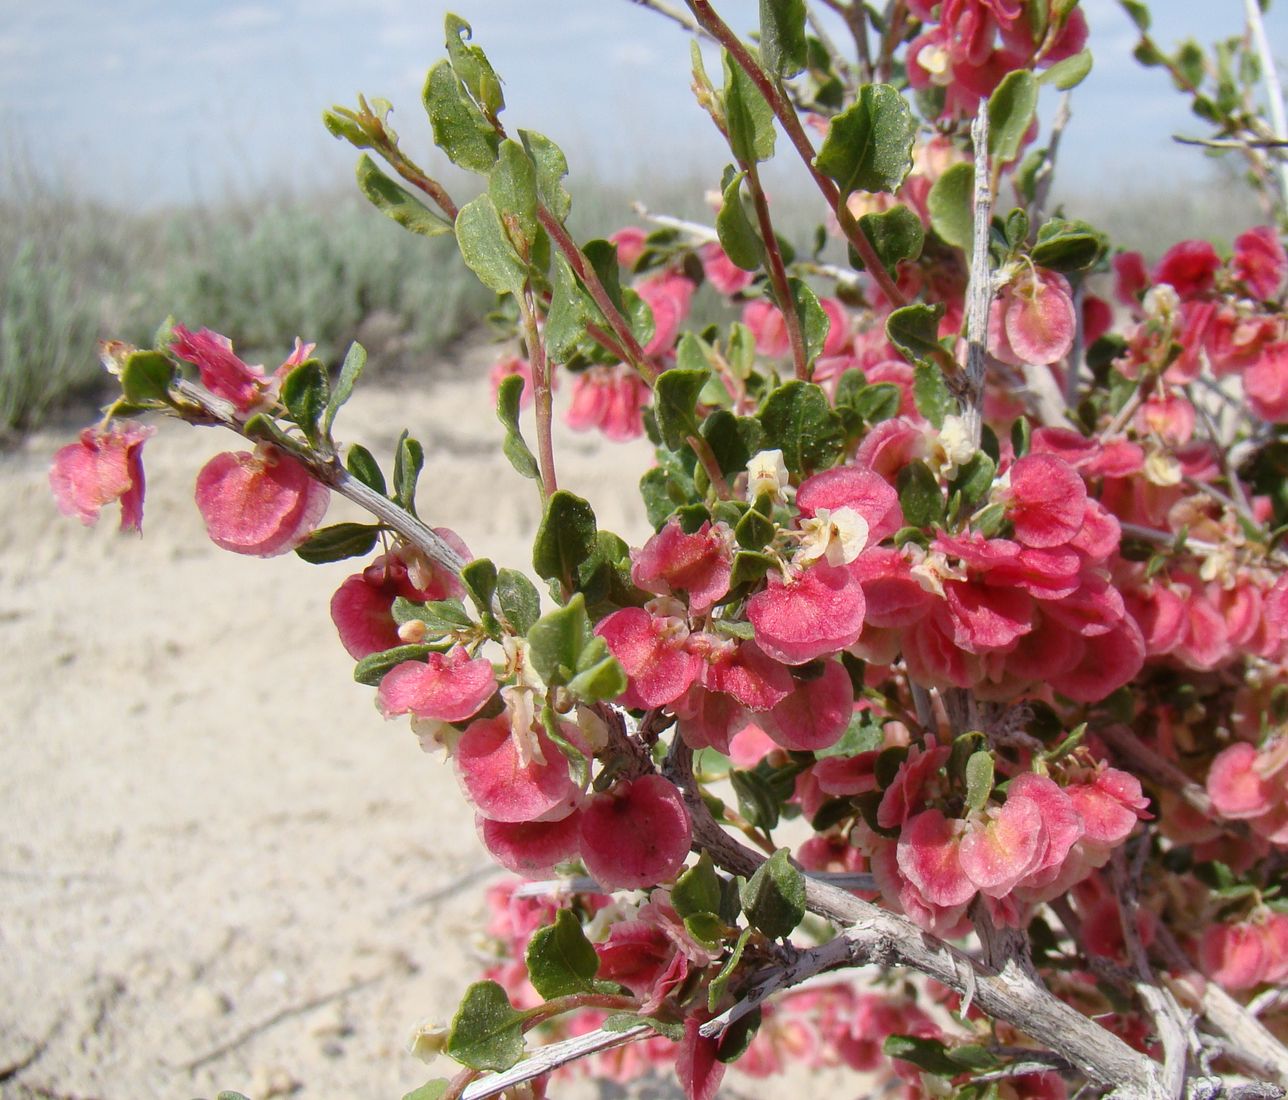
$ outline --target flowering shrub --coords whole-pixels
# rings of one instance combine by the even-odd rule
[[[383,213],[424,236],[450,233],[515,330],[491,377],[504,453],[545,502],[528,572],[473,557],[459,536],[417,516],[422,447],[404,432],[389,467],[333,431],[366,361],[356,344],[334,375],[300,341],[274,372],[242,362],[224,336],[172,323],[152,349],[104,346],[123,397],[55,461],[50,481],[61,508],[88,523],[119,499],[122,529],[141,529],[147,412],[231,428],[255,449],[217,455],[197,474],[196,503],[216,544],[238,553],[363,562],[330,601],[338,636],[386,718],[407,716],[423,747],[449,757],[486,848],[504,868],[539,881],[490,893],[498,960],[444,1028],[422,1028],[413,1049],[450,1055],[464,1068],[409,1097],[545,1096],[552,1072],[586,1057],[593,1072],[622,1078],[668,1063],[691,1100],[713,1097],[727,1065],[761,1078],[791,1063],[869,1071],[910,1095],[1059,1096],[1084,1087],[1135,1097],[1279,1096],[1287,1083],[1288,809],[1288,450],[1288,256],[1274,226],[1251,227],[1225,252],[1205,240],[1175,243],[1154,266],[1046,204],[1059,132],[1039,137],[1034,115],[1041,86],[1074,87],[1091,65],[1078,0],[910,0],[886,12],[836,0],[857,45],[849,62],[815,29],[804,0],[762,0],[756,47],[739,39],[705,0],[690,0],[686,24],[721,47],[720,82],[694,49],[694,92],[732,152],[712,228],[667,217],[583,244],[569,236],[564,154],[543,134],[505,129],[500,79],[457,16],[424,91],[437,145],[487,186],[462,207],[400,149],[381,106],[328,111],[331,132],[384,158],[410,191],[362,153],[359,186]],[[1251,4],[1248,41],[1166,55],[1151,41],[1145,6],[1129,0],[1145,64],[1166,66],[1282,215],[1277,136],[1251,107],[1261,19]],[[648,434],[657,452],[639,487],[654,534],[636,548],[597,525],[592,503],[558,487],[551,392],[565,373],[571,426],[618,440]],[[809,259],[778,238],[759,174],[781,130],[814,177],[824,229]],[[728,322],[696,331],[685,325],[700,282],[728,301]],[[332,491],[368,509],[373,521],[320,526]],[[846,969],[875,967],[864,990]],[[533,450],[520,420],[532,408]]]

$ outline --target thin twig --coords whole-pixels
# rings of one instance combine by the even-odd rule
[[[897,308],[907,304],[907,300],[885,268],[871,243],[849,211],[837,185],[817,168],[815,161],[816,151],[801,122],[794,105],[787,99],[750,54],[739,39],[717,14],[707,0],[685,0],[700,24],[727,50],[734,61],[756,85],[782,126],[829,206],[833,210],[844,233],[862,260],[865,268],[892,307]]]
[[[623,1031],[606,1031],[601,1029],[535,1049],[525,1059],[509,1070],[472,1082],[461,1094],[461,1100],[482,1100],[499,1095],[509,1088],[537,1078],[562,1066],[594,1054],[602,1053],[656,1034],[648,1025],[638,1025]]]
[[[1054,178],[1055,165],[1062,136],[1071,119],[1071,93],[1066,92],[1062,94],[1052,126],[1051,135],[1041,165],[1033,178],[1034,196],[1030,209],[1030,223],[1034,234],[1040,224]]]
[[[781,251],[774,231],[767,201],[754,160],[740,164],[745,172],[748,186],[751,193],[766,257],[765,265],[773,291],[783,317],[792,352],[795,378],[807,382],[810,374],[800,317],[793,300]]]
[[[798,951],[785,963],[769,967],[752,976],[743,997],[727,1010],[700,1026],[700,1034],[708,1038],[719,1037],[731,1026],[776,993],[794,987],[819,974],[840,967],[852,966],[861,961],[861,951],[848,932],[844,932],[818,947]]]
[[[973,234],[970,275],[966,300],[967,334],[966,390],[963,410],[967,434],[976,448],[980,445],[982,426],[982,408],[986,369],[988,320],[993,293],[989,259],[989,249],[993,198],[989,172],[987,101],[982,101],[971,128],[974,156]]]
[[[1265,85],[1273,137],[1280,142],[1288,142],[1288,118],[1285,114],[1284,94],[1279,79],[1275,61],[1265,30],[1259,0],[1245,0],[1245,9],[1248,26],[1258,53]],[[1281,154],[1278,159],[1281,216],[1288,216],[1288,161]]]
[[[705,31],[683,11],[662,0],[629,0],[637,5],[655,12],[676,23],[689,33],[707,36]]]
[[[1139,933],[1137,922],[1138,878],[1127,873],[1124,850],[1120,847],[1112,854],[1111,879],[1114,885],[1124,943],[1136,977],[1135,986],[1137,994],[1149,1012],[1163,1047],[1165,1084],[1173,1100],[1180,1100],[1185,1088],[1188,1046],[1186,1036],[1191,1033],[1191,1021],[1181,1009],[1171,991],[1158,984]]]
[[[552,434],[553,405],[552,396],[552,382],[543,336],[538,324],[536,306],[530,286],[525,286],[524,291],[515,297],[520,310],[533,382],[535,420],[541,495],[545,501],[558,490]]]

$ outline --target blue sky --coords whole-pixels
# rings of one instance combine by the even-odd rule
[[[441,54],[442,14],[453,9],[469,20],[505,81],[510,124],[543,130],[564,146],[574,164],[627,181],[641,172],[685,174],[694,161],[706,168],[722,160],[710,126],[688,93],[688,41],[674,25],[624,0],[113,0],[0,0],[0,147],[38,162],[52,178],[129,206],[257,193],[270,185],[299,190],[340,180],[352,169],[353,153],[322,131],[319,112],[332,103],[351,103],[358,90],[395,101],[395,124],[412,150],[428,150],[427,126],[418,101],[424,71]],[[1135,34],[1114,0],[1082,0],[1093,30],[1096,70],[1078,92],[1062,158],[1066,180],[1076,186],[1145,189],[1206,176],[1202,156],[1168,141],[1170,132],[1203,133],[1159,70],[1141,71],[1129,57]],[[1165,46],[1191,34],[1205,41],[1241,27],[1242,0],[1155,0],[1155,35]],[[1288,57],[1288,2],[1276,0],[1266,25],[1281,58]],[[756,0],[724,0],[718,7],[738,30],[747,31],[755,22]]]

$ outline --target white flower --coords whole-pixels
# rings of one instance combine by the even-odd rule
[[[1146,479],[1153,484],[1160,486],[1173,486],[1179,484],[1182,479],[1182,470],[1179,461],[1172,455],[1154,449],[1147,455],[1143,470]]]
[[[747,499],[753,503],[763,494],[768,493],[774,502],[782,499],[782,491],[788,483],[789,475],[781,449],[760,451],[750,459],[748,467]]]
[[[798,564],[825,557],[829,565],[838,566],[854,561],[868,545],[869,526],[865,518],[852,508],[842,507],[834,511],[820,507],[813,517],[803,521],[801,525],[801,546],[794,559]]]
[[[408,1041],[408,1051],[427,1065],[432,1063],[438,1055],[446,1050],[451,1029],[446,1023],[432,1019],[425,1019],[418,1024]]]
[[[961,417],[951,414],[946,416],[937,438],[931,446],[931,461],[941,475],[948,480],[955,478],[960,468],[971,460],[977,449],[967,430],[965,420]]]

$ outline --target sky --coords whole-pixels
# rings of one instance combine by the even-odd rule
[[[672,23],[626,0],[41,0],[0,0],[0,157],[37,166],[42,177],[129,207],[252,196],[274,188],[296,193],[338,182],[351,171],[356,154],[321,129],[320,111],[333,103],[352,104],[359,91],[395,102],[394,124],[410,149],[433,163],[419,92],[426,70],[442,53],[442,16],[453,9],[468,20],[505,83],[509,126],[540,129],[562,144],[574,166],[628,185],[642,173],[691,175],[695,164],[717,176],[722,159],[718,139],[688,90],[688,36]],[[1068,185],[1141,190],[1209,177],[1202,155],[1171,143],[1168,134],[1204,134],[1161,70],[1141,70],[1129,57],[1136,34],[1115,0],[1082,0],[1092,29],[1096,68],[1074,95],[1072,123],[1064,139],[1061,170]],[[1243,0],[1154,0],[1155,36],[1166,47],[1191,34],[1206,42],[1242,27]],[[1282,60],[1288,59],[1288,0],[1275,0],[1267,20],[1268,37]],[[742,33],[755,26],[757,0],[722,0],[717,9]]]

